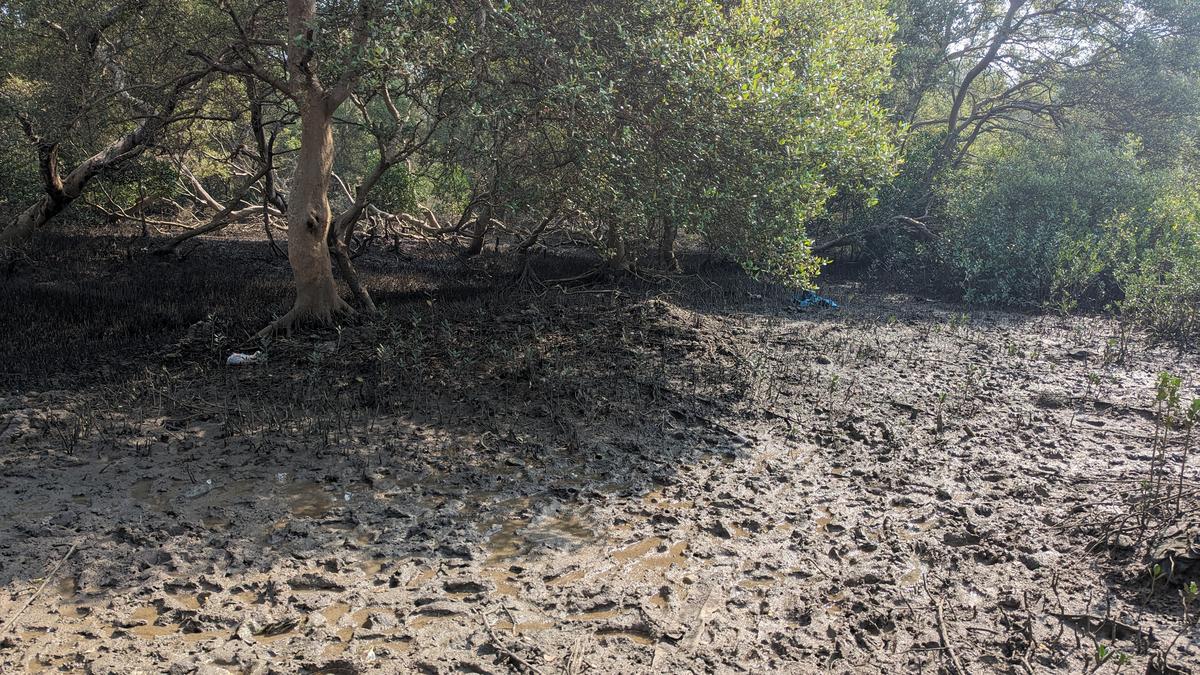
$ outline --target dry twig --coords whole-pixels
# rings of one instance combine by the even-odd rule
[[[3,635],[13,628],[21,615],[43,591],[59,570],[74,552],[78,546],[79,542],[75,542],[66,553],[46,576],[40,586],[10,618],[3,628],[0,628],[0,635]]]

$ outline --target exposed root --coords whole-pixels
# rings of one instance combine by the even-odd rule
[[[552,279],[545,282],[549,285],[572,284],[586,284],[601,280],[604,278],[605,267],[596,267],[584,273],[570,277]]]
[[[544,285],[562,285],[566,284],[583,285],[598,283],[618,282],[631,277],[640,278],[638,273],[631,265],[615,266],[610,263],[604,263],[579,275],[563,278],[558,278],[545,281]]]
[[[546,285],[539,277],[533,268],[530,260],[526,257],[521,271],[514,279],[511,283],[512,287],[518,290],[526,292],[531,292],[539,295],[544,293],[546,289]]]
[[[347,316],[355,314],[355,310],[345,301],[337,296],[335,305],[331,308],[316,311],[295,306],[285,314],[269,324],[255,335],[256,340],[281,334],[289,336],[298,325],[306,325],[324,327],[333,325],[337,316]]]

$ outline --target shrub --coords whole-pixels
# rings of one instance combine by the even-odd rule
[[[980,163],[955,174],[942,185],[949,225],[945,244],[938,251],[928,251],[924,263],[943,267],[948,283],[958,284],[967,301],[1034,307],[1050,306],[1061,310],[1118,308],[1123,316],[1166,338],[1187,339],[1200,334],[1200,193],[1184,171],[1165,169],[1151,170],[1141,161],[1135,141],[1113,146],[1096,135],[1065,133],[992,149]]]
[[[967,301],[1023,306],[1055,305],[1072,308],[1081,298],[1098,307],[1116,298],[1107,280],[1114,266],[1113,249],[1102,244],[1113,239],[1111,230],[1126,215],[1152,200],[1152,187],[1142,174],[1133,142],[1116,148],[1092,134],[1068,134],[1037,138],[993,149],[978,163],[953,175],[941,186],[947,201],[948,230],[946,261],[960,277]]]
[[[1124,234],[1123,240],[1114,244],[1114,248],[1132,250],[1133,254],[1119,264],[1116,275],[1125,297],[1119,306],[1123,314],[1152,331],[1159,337],[1187,341],[1200,337],[1200,189],[1179,177],[1167,183],[1146,213],[1141,227]]]

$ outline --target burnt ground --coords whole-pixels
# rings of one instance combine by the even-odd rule
[[[1155,539],[1119,520],[1161,453],[1174,483],[1191,444],[1180,427],[1160,443],[1155,381],[1163,369],[1184,376],[1184,403],[1197,395],[1200,357],[1128,335],[1108,319],[1007,313],[935,302],[842,279],[823,289],[844,304],[839,310],[797,308],[788,290],[757,284],[720,265],[677,277],[609,286],[561,286],[547,280],[576,274],[587,259],[539,257],[519,279],[512,259],[494,255],[463,265],[444,249],[405,242],[358,260],[385,311],[381,319],[271,341],[260,364],[226,367],[229,352],[261,349],[248,336],[286,308],[288,269],[266,243],[248,238],[208,241],[180,261],[154,259],[143,241],[123,235],[86,238],[45,234],[32,252],[3,260],[0,310],[0,672],[396,673],[873,672],[1192,672],[1200,669],[1200,639],[1183,588],[1196,577],[1196,470],[1186,468],[1180,519],[1146,511]]]

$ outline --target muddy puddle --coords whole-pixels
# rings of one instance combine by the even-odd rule
[[[161,513],[171,512],[180,513],[197,512],[207,509],[229,510],[257,506],[263,502],[281,504],[291,516],[298,518],[321,519],[327,516],[339,505],[349,503],[354,497],[352,489],[361,489],[361,486],[351,486],[344,490],[310,481],[288,479],[284,473],[265,477],[214,483],[213,479],[187,484],[151,479],[138,480],[129,490],[129,494],[135,503],[145,509]]]
[[[501,507],[510,513],[489,518],[482,523],[480,529],[487,535],[488,563],[500,565],[506,562],[547,551],[566,550],[596,543],[600,539],[587,522],[587,510],[577,513],[554,513],[528,514],[532,501],[528,497],[504,503]]]

